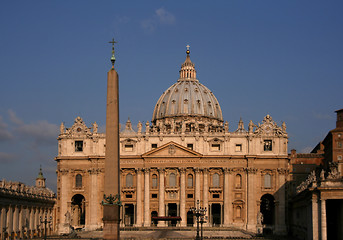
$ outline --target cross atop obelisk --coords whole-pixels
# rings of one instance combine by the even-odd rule
[[[108,42],[112,44],[112,55],[111,60],[112,64],[112,68],[114,68],[115,58],[114,54],[115,52],[114,48],[114,44],[118,42],[113,39],[115,38],[112,38],[112,41]]]
[[[120,170],[119,136],[119,99],[118,74],[114,68],[115,57],[114,56],[114,39],[110,42],[112,45],[112,58],[111,56],[112,68],[108,71],[107,78],[107,97],[106,120],[106,139],[104,185],[104,198],[102,202],[103,208],[103,239],[110,240],[116,240],[120,239],[119,229],[121,200],[120,199],[120,180],[119,176]]]

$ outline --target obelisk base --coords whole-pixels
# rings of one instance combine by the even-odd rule
[[[119,220],[120,212],[120,207],[117,205],[104,205],[103,208],[103,221],[104,225],[103,230],[103,239],[110,240],[119,240],[120,238],[119,230],[120,224],[120,218]]]

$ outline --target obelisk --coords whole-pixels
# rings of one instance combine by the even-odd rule
[[[119,135],[119,103],[118,80],[118,74],[114,68],[115,59],[114,54],[114,43],[117,43],[113,40],[109,43],[112,43],[112,58],[111,56],[112,67],[109,71],[107,77],[107,97],[106,120],[106,139],[105,162],[104,196],[104,200],[102,201],[103,207],[103,239],[114,240],[120,239],[120,208],[121,204],[120,197],[120,180],[119,176],[120,168]]]

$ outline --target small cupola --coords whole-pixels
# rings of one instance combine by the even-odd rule
[[[45,180],[46,180],[43,175],[42,168],[41,166],[40,169],[40,170],[36,179],[36,187],[41,188],[45,188]]]

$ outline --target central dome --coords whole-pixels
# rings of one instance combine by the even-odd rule
[[[167,89],[158,100],[153,113],[152,122],[155,123],[160,120],[165,121],[163,120],[182,118],[189,118],[193,117],[201,121],[208,121],[213,122],[213,119],[218,124],[223,123],[222,112],[218,101],[210,90],[196,79],[196,71],[193,64],[190,59],[189,50],[187,50],[187,56],[185,62],[182,64],[180,72],[180,77],[177,82]]]

